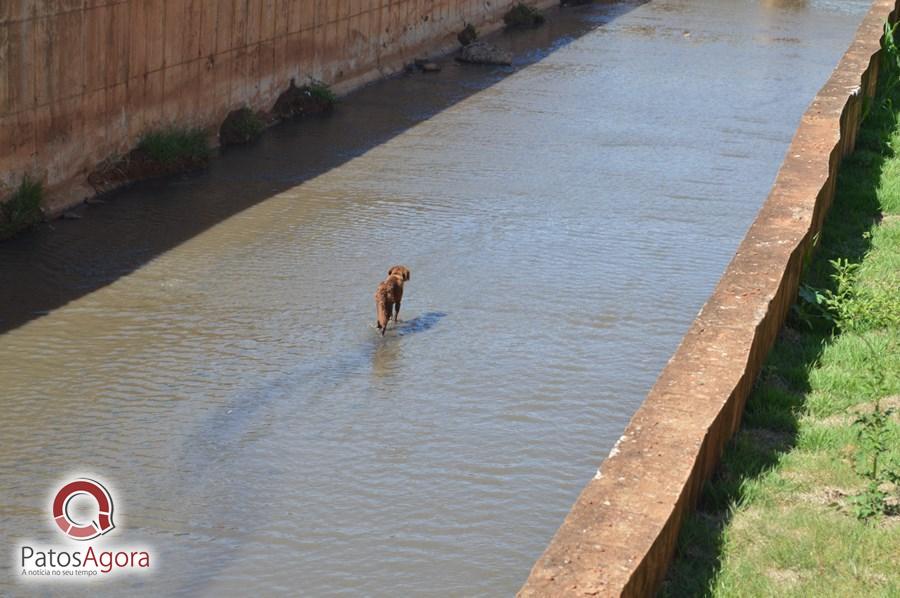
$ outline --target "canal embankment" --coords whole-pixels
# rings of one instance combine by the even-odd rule
[[[812,261],[804,270],[799,295],[747,403],[742,425],[701,497],[697,512],[686,520],[662,596],[826,596],[900,596],[900,575],[895,558],[900,552],[900,300],[900,78],[900,55],[895,44],[883,61],[878,91],[858,136],[857,149],[842,163],[835,200],[821,233]]]
[[[135,148],[145,134],[163,129],[204,129],[213,137],[229,113],[242,108],[268,112],[293,82],[323,81],[342,94],[401,69],[415,57],[444,53],[458,46],[456,35],[469,23],[485,34],[503,25],[502,16],[516,3],[510,0],[485,3],[459,0],[437,3],[408,0],[386,3],[371,0],[323,3],[312,0],[252,0],[244,3],[207,0],[137,2],[137,0],[81,3],[4,2],[0,9],[0,199],[12,195],[24,180],[39,181],[45,189],[42,210],[52,217],[96,194],[88,179],[100,164],[115,164]],[[542,9],[556,3],[542,0],[532,4]]]
[[[601,595],[645,596],[654,593],[663,581],[675,552],[681,525],[693,510],[727,445],[741,424],[746,402],[797,295],[801,275],[806,269],[835,196],[841,162],[853,151],[862,119],[875,95],[881,57],[881,39],[885,20],[896,21],[897,2],[889,0],[874,1],[847,53],[806,111],[767,199],[716,288],[594,479],[587,485],[520,591],[520,596]]]

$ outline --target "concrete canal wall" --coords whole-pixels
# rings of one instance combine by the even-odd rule
[[[49,210],[61,209],[91,193],[83,184],[84,178],[100,161],[127,152],[147,130],[171,124],[217,128],[229,111],[243,106],[268,110],[293,77],[299,86],[308,76],[319,79],[343,91],[390,72],[418,54],[448,49],[466,22],[488,29],[514,3],[510,0],[3,0],[0,4],[0,199],[27,175],[42,180],[51,191]],[[536,6],[555,4],[545,0]]]
[[[853,150],[865,102],[875,93],[880,55],[880,40],[886,18],[897,19],[898,0],[875,0],[849,49],[805,113],[768,198],[715,289],[643,403],[593,480],[589,482],[542,556],[538,559],[518,596],[650,596],[660,587],[674,554],[678,534],[685,515],[694,508],[705,480],[711,476],[726,444],[738,428],[747,396],[796,296],[802,264],[833,200],[840,161]]]

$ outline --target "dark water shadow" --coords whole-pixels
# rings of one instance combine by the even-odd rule
[[[834,340],[832,323],[816,308],[798,299],[748,399],[740,429],[726,448],[713,478],[705,483],[696,512],[686,518],[680,534],[674,562],[659,593],[662,597],[710,596],[724,560],[724,537],[735,507],[744,504],[755,484],[776,466],[797,444],[798,416],[804,412],[808,394],[811,390],[810,376],[824,351]],[[881,217],[877,188],[885,161],[893,155],[886,142],[888,133],[896,127],[900,113],[894,113],[879,98],[859,133],[856,151],[843,162],[834,203],[824,224],[815,256],[803,273],[801,284],[837,291],[830,260],[840,258],[859,264],[871,249],[870,229]],[[899,93],[892,98],[894,106],[900,105]]]
[[[371,369],[373,376],[379,378],[392,376],[396,372],[397,366],[401,361],[403,344],[394,340],[409,335],[430,330],[448,315],[444,312],[428,312],[407,321],[402,321],[398,324],[389,326],[384,336],[378,336],[371,355]]]
[[[228,150],[204,172],[136,184],[107,196],[105,205],[82,206],[83,220],[51,222],[0,244],[0,335],[115,281],[220,222],[272,196],[332,170],[374,148],[478,92],[487,89],[522,68],[539,61],[557,49],[649,1],[627,0],[549,10],[547,24],[540,29],[489,36],[492,42],[511,51],[516,58],[512,67],[458,66],[449,56],[440,60],[444,71],[433,74],[404,74],[373,83],[345,97],[332,116],[284,123],[273,128],[254,146]]]
[[[401,321],[394,329],[396,332],[396,336],[401,337],[419,332],[423,332],[429,330],[438,324],[442,318],[446,317],[448,313],[442,312],[429,312],[407,321]]]
[[[296,368],[260,380],[253,387],[243,390],[226,402],[216,407],[185,440],[182,461],[197,465],[187,470],[203,470],[202,464],[218,458],[229,458],[229,449],[239,450],[241,443],[254,436],[256,428],[274,421],[278,415],[270,407],[296,395],[298,389],[304,389],[302,405],[292,400],[292,409],[307,409],[310,401],[320,400],[313,397],[328,397],[331,389],[356,376],[369,367],[376,376],[390,375],[403,346],[395,338],[431,330],[448,314],[444,312],[428,312],[407,321],[403,321],[395,328],[389,328],[385,338],[372,326],[370,338],[339,353],[311,361],[299,362]]]

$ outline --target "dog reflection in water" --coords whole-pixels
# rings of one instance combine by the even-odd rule
[[[406,266],[399,265],[389,268],[387,277],[378,287],[375,294],[377,326],[383,336],[389,322],[393,316],[395,325],[398,321],[400,308],[403,295],[404,283],[410,279],[410,271]]]

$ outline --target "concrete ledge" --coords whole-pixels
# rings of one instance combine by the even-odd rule
[[[518,596],[648,596],[658,591],[672,560],[683,518],[695,507],[704,482],[712,475],[724,448],[738,428],[749,392],[796,296],[803,262],[833,200],[840,161],[853,150],[866,98],[873,97],[877,82],[883,24],[888,18],[895,21],[900,0],[875,0],[844,57],[805,113],[768,197],[716,288],[594,479],[588,483],[543,555],[537,561]]]

